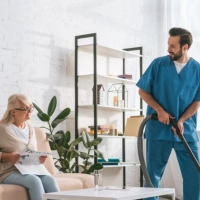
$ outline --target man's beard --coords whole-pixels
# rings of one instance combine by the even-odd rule
[[[174,52],[168,52],[174,55],[174,56],[173,58],[170,54],[170,59],[173,61],[177,61],[178,60],[183,56],[182,51],[181,49],[180,49],[177,54],[172,53]]]

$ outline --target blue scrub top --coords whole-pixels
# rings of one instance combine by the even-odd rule
[[[171,61],[169,56],[163,56],[155,59],[148,68],[138,82],[137,86],[148,93],[150,93],[154,98],[163,108],[167,112],[171,115],[175,117],[176,121],[180,118],[190,104],[195,101],[200,101],[200,64],[191,57],[188,62],[184,67],[178,75],[176,68],[173,61]],[[146,125],[145,130],[145,139],[159,140],[180,141],[180,139],[174,135],[171,129],[171,125],[165,125],[156,120],[149,120]],[[198,137],[196,132],[197,114],[196,112],[194,115],[184,122],[184,136],[187,142],[194,142],[198,141]],[[148,105],[146,116],[157,112]]]

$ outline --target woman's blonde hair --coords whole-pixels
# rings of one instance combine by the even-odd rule
[[[22,103],[23,103],[28,106],[33,103],[31,101],[27,96],[26,96],[22,94],[15,94],[11,95],[8,99],[8,103],[6,111],[3,116],[1,120],[0,121],[1,125],[3,123],[13,123],[14,121],[14,119],[11,111],[16,108],[19,108],[21,102]]]

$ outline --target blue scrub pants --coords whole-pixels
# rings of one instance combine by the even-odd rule
[[[185,147],[182,142],[161,141],[153,140],[147,140],[146,149],[146,155],[147,169],[152,183],[157,189],[160,185],[160,181],[169,158],[172,148],[174,148],[179,165],[181,172],[183,180],[183,200],[200,200],[200,173],[197,169]],[[200,159],[198,151],[198,144],[195,142],[189,142],[188,144],[193,152],[198,161],[200,161]],[[144,200],[158,200],[158,197],[154,197],[152,198],[147,198]]]
[[[49,175],[33,175],[31,174],[23,175],[19,172],[15,172],[17,173],[14,173],[5,178],[2,183],[5,184],[13,184],[20,185],[28,189],[30,198],[32,200],[42,200],[43,198],[43,194],[46,193],[52,192],[56,192],[60,191],[57,183],[53,177]]]

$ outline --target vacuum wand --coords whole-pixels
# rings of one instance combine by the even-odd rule
[[[189,146],[184,137],[180,132],[180,131],[177,124],[175,120],[170,118],[170,122],[172,126],[176,129],[176,132],[178,136],[184,145],[186,149],[191,157],[191,158],[193,161],[199,172],[200,172],[200,165],[197,160]],[[156,120],[158,120],[157,114],[152,114],[151,117],[151,119]]]

